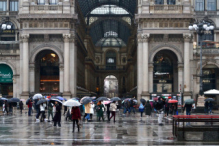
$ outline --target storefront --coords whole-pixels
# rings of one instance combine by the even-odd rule
[[[0,94],[4,97],[12,97],[13,95],[13,73],[11,69],[8,65],[4,64],[0,64]]]
[[[155,100],[154,101],[161,97],[165,98],[166,99],[171,99],[178,100],[178,105],[183,105],[182,100],[183,96],[182,92],[181,94],[179,93],[164,93],[166,94],[159,93],[161,94],[157,93],[151,93],[150,96],[151,100]]]

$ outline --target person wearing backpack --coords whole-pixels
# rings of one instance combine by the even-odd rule
[[[142,117],[144,110],[145,107],[144,106],[142,102],[139,107],[139,111],[141,114],[141,120],[142,122]]]

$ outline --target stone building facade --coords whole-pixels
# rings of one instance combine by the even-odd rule
[[[118,92],[120,97],[125,96],[132,96],[149,99],[158,96],[174,96],[178,97],[181,92],[184,98],[196,98],[199,92],[199,79],[198,75],[200,71],[200,40],[196,32],[189,31],[188,26],[196,20],[208,19],[208,22],[214,24],[215,28],[212,34],[207,34],[205,39],[209,39],[215,42],[219,42],[219,11],[219,3],[215,0],[141,0],[99,1],[90,1],[86,3],[82,0],[20,0],[14,3],[9,0],[4,0],[0,5],[1,26],[5,24],[13,26],[11,29],[1,30],[0,39],[0,65],[4,64],[10,67],[13,75],[10,81],[2,80],[0,91],[3,96],[12,96],[22,98],[27,98],[31,95],[38,92],[60,94],[67,98],[81,95],[90,95],[101,96],[104,92],[104,80],[108,75],[112,75],[116,77],[118,81]],[[219,64],[218,43],[212,44],[205,43],[203,47],[203,72],[205,75],[203,78],[204,90],[212,88],[219,88],[218,68]],[[5,68],[1,66],[0,71],[4,72]],[[110,12],[103,13],[104,9]]]

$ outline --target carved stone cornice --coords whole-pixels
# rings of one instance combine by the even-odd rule
[[[70,42],[71,34],[63,34],[63,38],[64,42]]]
[[[147,34],[142,34],[141,37],[143,42],[148,42],[150,35],[151,34],[145,33]]]
[[[21,34],[19,37],[22,42],[28,42],[29,38],[29,34]]]
[[[143,39],[142,41],[142,35],[140,34],[137,35],[138,43],[142,43]]]
[[[185,33],[184,35],[183,33],[184,42],[190,42],[192,38],[192,34],[190,33]]]

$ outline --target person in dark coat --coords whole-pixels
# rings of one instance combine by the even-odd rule
[[[22,114],[23,106],[23,102],[21,100],[19,103],[19,106],[21,114]]]
[[[209,111],[208,108],[209,106],[208,101],[205,101],[205,106],[204,104],[205,108],[205,112],[207,115]]]
[[[150,101],[147,101],[145,107],[146,111],[145,109],[145,113],[147,116],[151,116],[152,108],[150,103],[148,102]]]
[[[78,133],[80,131],[79,122],[80,118],[81,120],[81,115],[79,107],[72,107],[71,113],[73,122],[73,131],[71,132],[74,132],[75,126],[75,122],[76,122],[78,129]]]
[[[186,108],[186,115],[191,115],[192,104],[185,104],[184,109],[183,107],[183,112]]]
[[[8,116],[9,111],[8,110],[8,103],[9,102],[5,101],[5,110]]]
[[[110,120],[110,103],[108,104],[106,104],[107,110],[107,116],[109,122]]]
[[[212,114],[213,104],[210,100],[208,103],[209,109],[209,113]]]
[[[58,126],[61,127],[61,122],[60,124],[61,120],[61,108],[57,101],[55,103],[56,111],[53,121],[54,121],[54,125],[55,127],[58,122]]]

